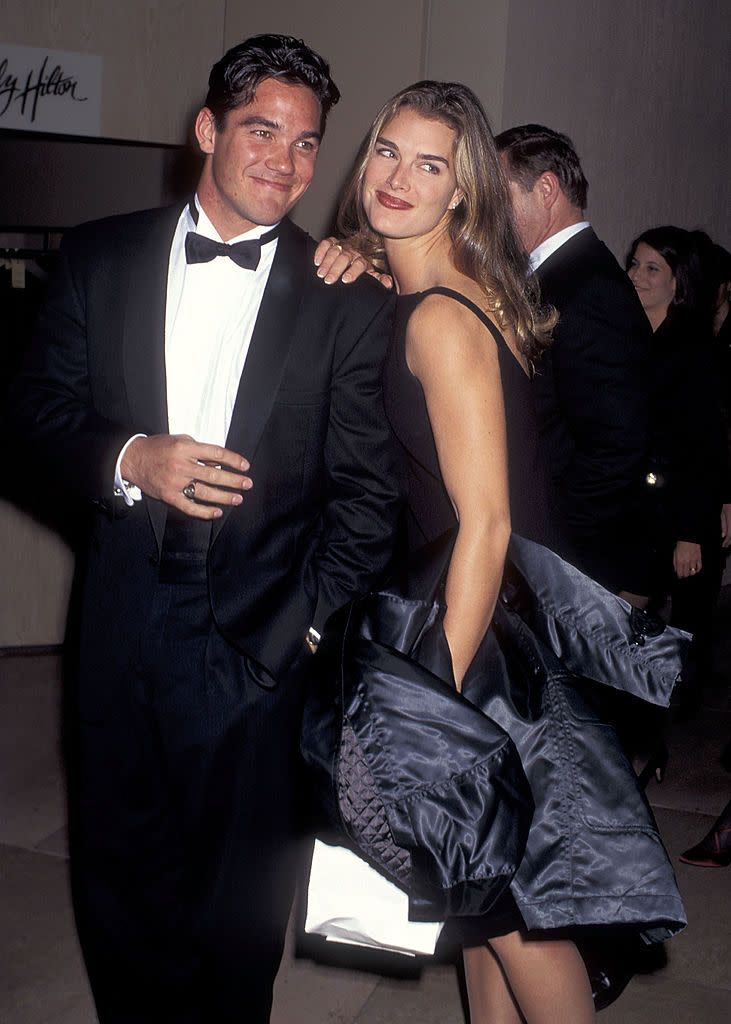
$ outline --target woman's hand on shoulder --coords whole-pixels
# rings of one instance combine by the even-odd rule
[[[341,279],[344,284],[352,283],[365,272],[374,277],[386,288],[391,289],[393,284],[392,278],[387,274],[379,272],[369,261],[366,257],[345,243],[340,243],[335,237],[329,237],[322,240],[316,248],[314,259],[318,276],[327,284],[332,284]]]

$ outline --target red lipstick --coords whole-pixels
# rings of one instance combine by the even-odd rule
[[[400,210],[412,209],[412,204],[398,198],[382,191],[376,189],[376,198],[381,205],[389,209]]]

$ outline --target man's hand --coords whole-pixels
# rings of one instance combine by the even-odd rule
[[[701,571],[702,567],[701,547],[697,543],[680,540],[676,544],[674,551],[673,560],[675,572],[678,578],[682,579],[695,575]]]
[[[321,241],[316,250],[314,260],[315,264],[318,268],[318,276],[323,279],[326,284],[332,284],[341,279],[343,283],[352,283],[365,272],[374,277],[389,290],[393,284],[390,275],[379,272],[369,263],[367,259],[355,250],[342,245],[336,238],[330,237]]]
[[[249,462],[238,454],[216,445],[200,443],[187,435],[154,435],[135,439],[125,451],[120,468],[122,476],[148,496],[161,500],[194,518],[215,519],[222,515],[222,506],[237,506],[244,500],[240,492],[252,488],[252,480],[243,474],[249,469]],[[182,493],[194,482],[195,500]]]

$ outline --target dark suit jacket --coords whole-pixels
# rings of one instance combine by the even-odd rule
[[[389,431],[382,406],[380,371],[390,331],[392,298],[370,278],[350,286],[325,286],[316,276],[312,262],[314,242],[286,219],[253,334],[226,445],[249,458],[254,486],[239,505],[214,523],[208,563],[210,599],[215,621],[231,643],[274,677],[281,677],[306,650],[303,638],[310,623],[321,631],[331,613],[355,593],[363,591],[388,561],[400,498]],[[166,505],[148,498],[129,509],[113,497],[114,466],[122,445],[134,432],[167,432],[164,325],[169,250],[180,208],[149,211],[84,225],[65,236],[59,273],[49,292],[28,361],[13,390],[11,417],[35,473],[43,473],[49,495],[70,487],[96,503],[82,617],[82,649],[87,655],[87,670],[103,672],[104,657],[133,630],[155,579],[166,519]]]
[[[648,421],[648,364],[652,331],[628,277],[590,227],[574,235],[535,270],[543,300],[558,309],[559,320],[554,333],[554,343],[534,377],[539,428],[546,450],[559,527],[563,529],[565,540],[563,554],[611,589],[632,589],[641,582],[637,577],[636,522],[638,491],[646,457]]]

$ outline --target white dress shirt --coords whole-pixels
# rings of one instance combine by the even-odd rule
[[[535,271],[538,266],[543,262],[573,236],[583,230],[590,227],[589,221],[581,221],[561,230],[548,238],[538,245],[530,254],[530,265],[531,271]]]
[[[187,264],[185,253],[185,238],[189,231],[195,231],[217,241],[222,239],[201,207],[196,196],[197,225],[188,205],[181,213],[172,242],[168,268],[165,328],[165,357],[167,392],[168,430],[170,434],[186,434],[203,443],[225,445],[234,405],[260,305],[277,247],[276,238],[262,246],[260,262],[255,271],[243,269],[226,256],[217,256],[208,263]],[[119,468],[125,449],[139,434],[128,440],[118,457],[114,492],[122,495],[128,505],[141,498],[139,490],[122,479]],[[229,244],[259,237],[272,229],[258,226],[243,234],[228,240]]]

